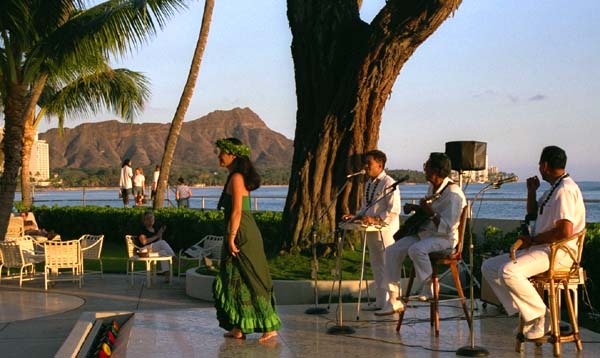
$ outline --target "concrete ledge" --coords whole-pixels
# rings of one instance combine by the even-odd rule
[[[278,304],[288,305],[293,304],[311,304],[315,302],[314,297],[314,281],[310,280],[273,280],[275,296]],[[212,286],[215,276],[202,275],[195,272],[197,268],[193,268],[186,271],[186,295],[206,301],[213,301],[212,292]],[[342,295],[351,295],[358,298],[359,280],[343,280],[341,287]],[[319,296],[328,296],[332,286],[332,281],[326,281],[322,280],[317,282],[317,287]],[[371,299],[374,300],[374,289],[373,282],[369,280]],[[366,302],[366,291],[365,282],[362,283],[362,297]],[[337,296],[338,288],[336,280],[334,295]]]

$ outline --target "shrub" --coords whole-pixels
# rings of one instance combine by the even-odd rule
[[[146,208],[119,208],[88,206],[51,207],[44,206],[32,208],[36,216],[39,226],[47,230],[52,230],[61,235],[64,240],[79,238],[82,234],[105,234],[105,243],[109,245],[124,245],[124,236],[128,234],[135,235],[140,232],[142,224],[142,215]],[[175,251],[191,246],[207,234],[214,234],[221,235],[224,231],[224,217],[221,211],[206,211],[170,208],[155,210],[156,222],[167,226],[165,239],[169,242]],[[278,252],[282,239],[280,235],[281,213],[275,212],[255,212],[254,216],[263,235],[266,250],[270,253]]]

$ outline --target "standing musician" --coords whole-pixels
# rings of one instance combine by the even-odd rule
[[[391,176],[387,175],[384,169],[387,158],[384,152],[377,150],[371,150],[365,154],[364,168],[368,177],[364,192],[361,207],[356,216],[346,214],[342,218],[343,220],[360,219],[364,224],[373,225],[387,224],[388,230],[367,232],[366,237],[369,253],[371,268],[373,272],[376,289],[376,295],[375,310],[381,309],[386,301],[387,290],[384,281],[385,249],[394,243],[393,234],[399,229],[400,197],[399,189],[392,190],[391,186],[395,181]]]
[[[565,151],[557,146],[548,146],[543,149],[539,162],[539,171],[543,179],[551,185],[550,189],[543,193],[538,202],[536,198],[536,192],[540,185],[539,178],[535,176],[527,179],[527,209],[528,217],[537,217],[531,236],[520,236],[516,242],[523,242],[514,262],[508,253],[491,258],[483,262],[482,273],[509,316],[519,312],[525,323],[522,334],[528,339],[542,338],[548,330],[549,312],[543,300],[527,278],[548,270],[550,265],[549,258],[550,250],[548,244],[571,236],[585,229],[585,208],[581,192],[578,186],[565,170],[567,158]],[[556,265],[570,267],[573,262],[565,252],[557,257]],[[576,242],[571,242],[572,248],[576,250]]]
[[[429,183],[428,196],[438,198],[433,201],[427,198],[421,200],[419,205],[407,203],[404,208],[406,213],[413,211],[420,211],[429,218],[416,230],[416,234],[403,237],[386,250],[385,257],[386,266],[385,271],[385,278],[388,291],[388,300],[382,311],[374,313],[379,316],[388,315],[404,311],[404,306],[400,298],[401,294],[399,283],[401,276],[402,264],[407,255],[411,258],[415,271],[415,277],[417,284],[421,284],[423,288],[419,299],[425,301],[431,298],[433,294],[431,282],[432,268],[428,253],[454,248],[458,241],[458,229],[463,208],[467,205],[462,189],[449,178],[451,170],[451,161],[445,153],[431,153],[424,167],[425,176]]]

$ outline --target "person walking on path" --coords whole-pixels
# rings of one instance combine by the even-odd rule
[[[180,177],[178,180],[178,185],[176,186],[176,190],[175,194],[177,203],[178,204],[178,208],[189,208],[189,200],[192,196],[192,192],[190,188],[186,185],[184,179]]]
[[[120,174],[119,184],[121,192],[121,196],[123,201],[124,207],[129,207],[129,197],[132,193],[132,186],[133,188],[132,182],[133,174],[131,166],[131,160],[127,158],[123,162]]]

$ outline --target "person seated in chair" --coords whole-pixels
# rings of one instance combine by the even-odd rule
[[[404,207],[405,214],[414,211],[425,219],[411,231],[416,233],[402,237],[391,246],[386,249],[385,256],[385,277],[388,290],[388,300],[382,311],[374,314],[380,316],[393,314],[404,311],[399,284],[401,274],[402,264],[407,255],[411,258],[415,272],[415,282],[423,286],[419,299],[425,301],[433,297],[431,278],[433,270],[428,253],[455,248],[458,241],[459,235],[458,230],[463,209],[466,205],[466,199],[461,188],[448,177],[451,171],[451,163],[449,157],[443,153],[431,153],[428,160],[424,165],[424,170],[429,186],[427,197],[421,200],[419,205],[407,203]]]
[[[134,241],[135,245],[143,249],[151,248],[151,252],[157,252],[162,256],[170,256],[175,257],[175,253],[168,243],[163,238],[164,231],[166,230],[166,226],[160,226],[155,223],[155,218],[154,213],[150,210],[146,210],[143,215],[143,225],[138,236]],[[161,272],[168,276],[169,270],[169,266],[168,262],[160,261],[161,267]]]
[[[522,242],[521,249],[517,254],[515,262],[507,253],[484,261],[482,265],[482,273],[509,316],[518,312],[525,323],[522,332],[527,339],[537,339],[543,337],[549,329],[549,312],[542,298],[534,287],[529,281],[529,277],[548,271],[550,266],[549,257],[550,249],[549,244],[572,236],[585,229],[585,208],[581,192],[578,186],[565,170],[567,158],[565,151],[557,146],[548,146],[543,149],[539,162],[539,172],[544,180],[552,186],[537,200],[536,193],[541,184],[537,176],[527,178],[527,212],[529,218],[536,218],[535,226],[530,235],[519,236],[517,242]],[[571,267],[572,259],[564,252],[557,257],[555,264],[561,267]],[[572,248],[577,249],[576,242],[571,242]]]

